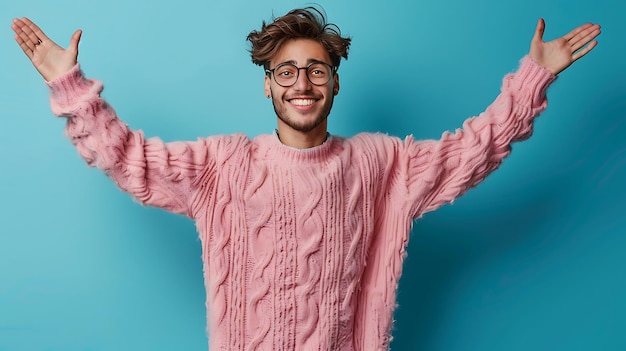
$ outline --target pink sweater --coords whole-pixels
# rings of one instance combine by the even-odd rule
[[[99,95],[103,88],[101,82],[86,79],[78,66],[62,77],[49,83],[54,114],[68,117],[66,132],[89,165],[99,167],[121,188],[142,203],[185,215],[195,220],[201,240],[211,350],[388,350],[397,288],[412,220],[453,200],[484,179],[510,153],[510,143],[531,136],[533,119],[546,107],[546,89],[556,77],[525,57],[518,72],[505,76],[501,94],[480,116],[466,120],[461,131],[443,134],[440,140],[416,141],[410,136],[404,140],[379,134],[360,134],[351,138],[331,137],[322,145],[311,149],[294,149],[281,144],[275,135],[261,135],[252,140],[241,134],[213,136],[193,142],[165,143],[155,138],[145,139],[141,131],[130,130]]]

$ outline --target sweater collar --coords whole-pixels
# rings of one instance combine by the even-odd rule
[[[285,145],[279,139],[277,130],[270,135],[267,134],[258,136],[255,140],[259,151],[263,157],[278,160],[288,159],[295,161],[313,162],[326,160],[331,154],[336,153],[336,149],[340,147],[339,138],[334,136],[329,133],[325,141],[320,145],[310,148],[301,149]]]

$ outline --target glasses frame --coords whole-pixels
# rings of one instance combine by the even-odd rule
[[[304,67],[299,67],[292,63],[288,62],[282,63],[278,65],[272,69],[266,69],[265,71],[266,75],[270,75],[277,84],[282,87],[290,87],[296,84],[299,78],[300,70],[306,70],[305,75],[310,83],[316,86],[322,86],[328,84],[335,74],[336,74],[338,67],[329,64],[325,62],[319,61],[314,61]],[[317,84],[313,82],[309,76],[308,71],[311,66],[320,64],[324,65],[330,68],[330,72],[328,80],[322,84]],[[290,66],[295,67],[297,72],[295,79],[293,83],[288,85],[284,85],[278,82],[275,75],[275,70],[285,66]]]

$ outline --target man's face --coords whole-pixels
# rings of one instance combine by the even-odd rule
[[[307,134],[326,134],[327,125],[326,120],[332,107],[333,101],[339,90],[338,76],[335,74],[326,84],[319,86],[312,84],[307,77],[306,70],[300,70],[298,78],[295,84],[289,87],[283,87],[277,84],[273,77],[265,76],[265,95],[272,98],[274,109],[278,118],[279,132],[285,129]],[[270,70],[283,63],[291,63],[300,68],[306,67],[313,62],[323,62],[332,66],[328,52],[320,43],[309,39],[293,39],[285,42],[270,63]]]

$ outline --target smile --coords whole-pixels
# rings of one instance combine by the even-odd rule
[[[290,102],[290,103],[297,106],[309,106],[313,104],[318,100],[315,99],[293,99],[288,101]]]

